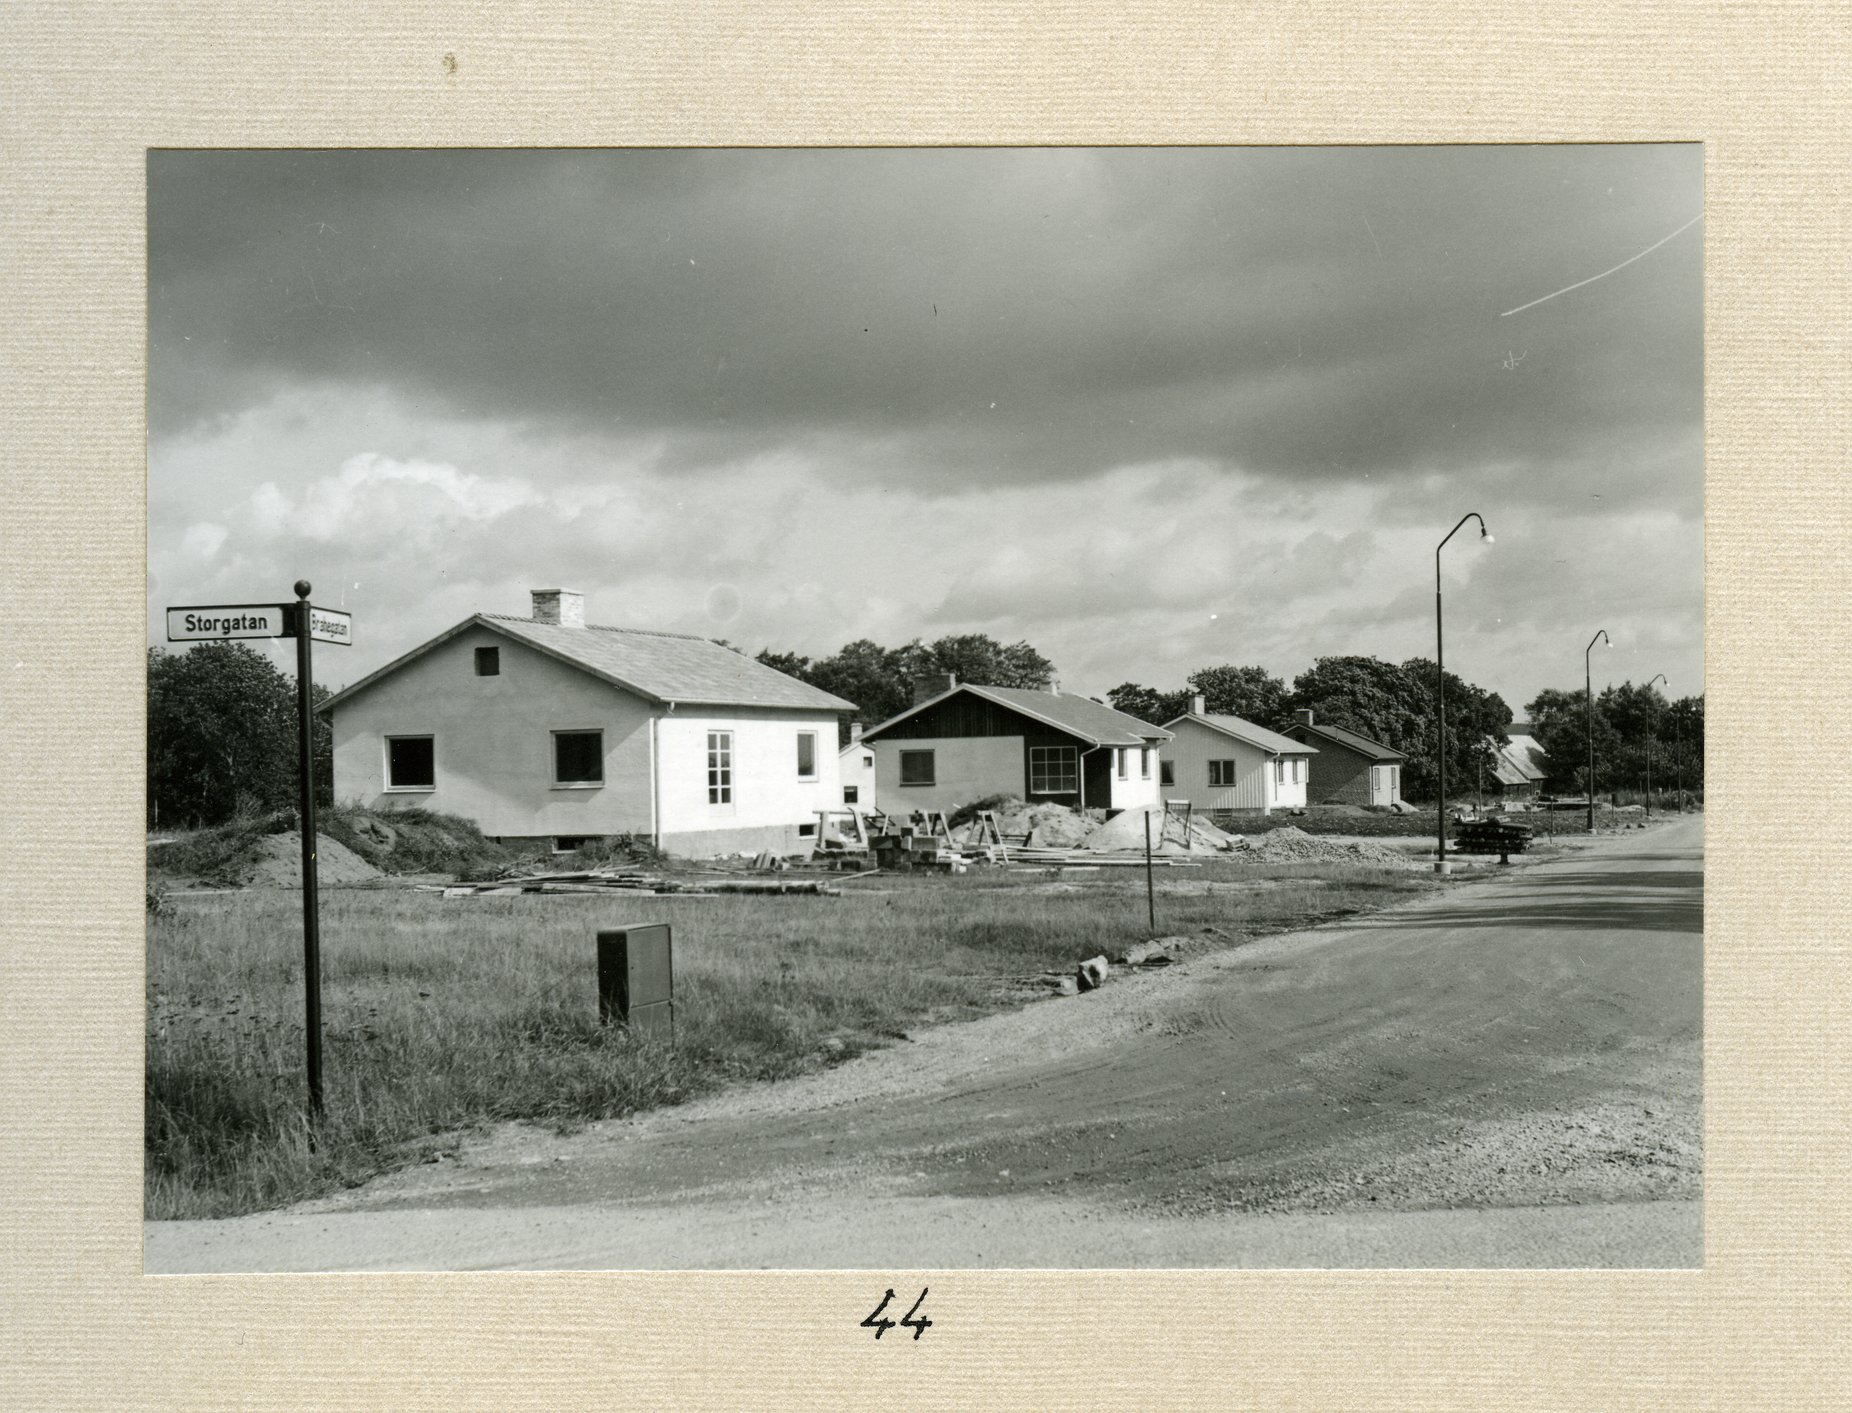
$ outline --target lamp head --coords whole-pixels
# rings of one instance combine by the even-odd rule
[[[1484,543],[1489,544],[1495,543],[1494,535],[1482,528],[1481,538]]]

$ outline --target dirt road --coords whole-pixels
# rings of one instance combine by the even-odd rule
[[[547,1267],[683,1267],[1685,1265],[1700,1264],[1701,819],[1579,844],[1567,857],[1457,885],[1446,894],[1344,926],[1273,938],[1014,1013],[923,1033],[913,1041],[795,1083],[763,1086],[561,1139],[511,1127],[465,1148],[457,1158],[288,1212],[228,1221],[148,1224],[147,1270]]]

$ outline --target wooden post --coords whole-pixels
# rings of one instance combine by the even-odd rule
[[[1156,931],[1154,886],[1150,831],[1150,816],[1147,808],[1144,815],[1145,857],[1149,921],[1152,932]]]

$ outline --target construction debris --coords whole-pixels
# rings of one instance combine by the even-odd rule
[[[749,879],[701,877],[675,878],[626,870],[595,870],[578,872],[520,875],[476,883],[425,886],[425,891],[438,891],[446,898],[501,896],[529,893],[593,893],[626,892],[642,896],[715,897],[731,894],[840,896],[840,888],[818,879],[771,878]]]
[[[1103,984],[1109,970],[1109,964],[1105,956],[1100,955],[1081,962],[1077,968],[1075,979],[1079,990],[1084,992],[1096,989]]]

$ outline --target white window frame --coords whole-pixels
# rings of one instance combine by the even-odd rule
[[[1141,780],[1151,780],[1151,759],[1152,751],[1150,747],[1144,746],[1139,748],[1140,752]]]
[[[733,805],[734,733],[730,730],[710,729],[707,733],[706,758],[706,784],[708,805]]]
[[[1128,747],[1115,748],[1115,767],[1116,775],[1119,780],[1129,780],[1129,756]]]
[[[796,733],[798,742],[798,769],[797,778],[801,781],[813,782],[818,780],[817,732],[813,730],[801,730]],[[802,767],[803,742],[807,737],[810,743],[810,770],[806,773]]]
[[[1306,774],[1306,760],[1302,757],[1294,757],[1292,763],[1292,784],[1305,784]]]
[[[897,751],[896,766],[899,786],[903,788],[929,788],[936,785],[936,748],[902,748]],[[922,780],[907,780],[906,775],[906,764],[908,757],[923,757],[927,760],[927,778]]]
[[[1029,748],[1029,790],[1032,795],[1078,795],[1080,772],[1078,747],[1061,745],[1057,746],[1033,746]],[[1051,789],[1046,782],[1072,781],[1071,787],[1062,788],[1057,784]],[[1039,779],[1045,783],[1039,787],[1035,782]]]
[[[384,783],[384,793],[433,793],[436,787],[435,736],[433,732],[409,732],[382,735],[382,779]],[[392,778],[391,743],[399,740],[428,740],[432,742],[432,779],[430,784],[412,785],[394,785]]]
[[[601,789],[605,786],[604,769],[605,754],[602,727],[570,727],[550,729],[549,744],[550,751],[549,768],[552,789]],[[594,781],[564,781],[559,778],[559,738],[563,736],[579,736],[592,735],[598,737],[599,778]]]

